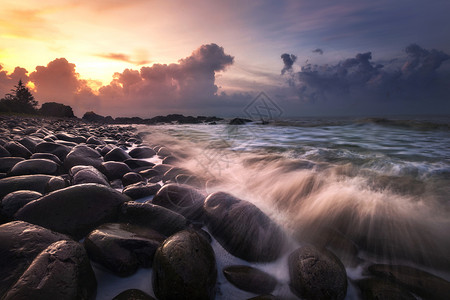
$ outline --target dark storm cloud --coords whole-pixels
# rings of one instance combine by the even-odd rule
[[[449,68],[442,70],[441,66],[446,61],[450,59],[450,55],[438,50],[427,50],[413,43],[405,49],[406,56],[401,62],[394,60],[388,61],[383,65],[372,61],[372,52],[360,53],[353,58],[349,58],[341,61],[336,64],[307,64],[301,67],[301,71],[290,75],[287,80],[290,86],[294,87],[299,99],[304,103],[319,103],[324,107],[336,105],[348,105],[349,109],[355,109],[359,105],[361,110],[369,110],[376,107],[380,109],[382,105],[388,113],[390,108],[400,110],[405,109],[412,113],[411,106],[415,107],[419,113],[422,106],[428,112],[434,110],[438,113],[442,113],[440,109],[449,107],[450,79],[450,72]],[[408,107],[407,103],[413,105]],[[354,108],[350,107],[355,104]]]
[[[314,53],[318,53],[317,54],[323,55],[324,51],[322,49],[318,48],[315,49],[311,51]]]
[[[282,70],[281,69],[281,74],[285,74],[287,71],[291,71],[292,69],[292,67],[295,62],[297,58],[296,56],[292,54],[285,53],[281,55],[281,59],[283,60],[284,66]]]

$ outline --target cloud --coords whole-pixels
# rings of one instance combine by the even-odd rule
[[[311,51],[314,53],[318,53],[317,54],[323,55],[324,51],[322,49],[318,48],[315,49]]]
[[[349,109],[349,113],[355,113],[364,111],[369,112],[377,109],[386,113],[426,113],[431,112],[442,113],[441,109],[450,107],[448,96],[450,92],[450,73],[449,68],[441,70],[443,63],[450,59],[450,55],[438,50],[427,50],[415,44],[410,44],[405,50],[406,56],[401,61],[395,60],[388,61],[383,65],[372,61],[372,52],[360,53],[353,58],[345,59],[335,64],[314,65],[310,64],[303,65],[300,72],[289,74],[286,78],[289,84],[295,91],[300,102],[306,105],[322,106],[326,111],[338,106]]]
[[[285,53],[281,55],[281,59],[283,60],[284,66],[281,72],[282,75],[286,73],[288,71],[292,71],[292,67],[297,58],[295,55]]]
[[[121,61],[129,63],[136,65],[143,65],[151,63],[151,61],[149,60],[143,59],[145,60],[134,60],[128,55],[121,53],[108,53],[104,54],[98,54],[94,56],[101,57],[107,59]]]
[[[28,72],[26,69],[20,67],[16,67],[12,73],[8,73],[7,71],[3,70],[3,66],[1,64],[0,66],[0,98],[3,98],[5,94],[10,93],[11,90],[18,82],[20,79],[25,84],[29,81]]]
[[[98,98],[93,92],[89,86],[87,81],[80,78],[79,74],[77,73],[75,64],[69,62],[64,58],[58,58],[48,63],[47,66],[37,66],[35,71],[30,74],[29,79],[34,83],[35,87],[34,89],[36,98],[41,104],[50,101],[54,101],[68,105],[69,105],[73,108],[76,115],[79,115],[83,113],[87,110],[94,110],[99,108]]]

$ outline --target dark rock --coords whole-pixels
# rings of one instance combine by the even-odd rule
[[[45,116],[56,117],[69,118],[73,118],[75,117],[73,113],[73,111],[71,107],[60,103],[52,102],[46,102],[48,103],[43,103],[39,111],[40,114]]]
[[[205,196],[195,189],[189,186],[172,184],[167,184],[160,189],[153,199],[152,203],[162,206],[179,213],[189,219],[196,220],[201,220],[204,214],[203,209],[203,205]]]
[[[450,282],[427,272],[412,267],[397,265],[390,265],[376,264],[369,267],[369,271],[373,274],[380,277],[402,286],[408,290],[426,299],[448,299],[450,292]]]
[[[135,200],[138,199],[155,195],[160,189],[162,185],[142,182],[141,182],[129,185],[124,188],[123,193],[124,194],[131,198]]]
[[[138,173],[133,172],[129,172],[125,174],[124,174],[122,178],[122,180],[123,186],[127,186],[133,184],[141,182],[145,182],[145,178],[143,178],[143,176]]]
[[[102,140],[94,136],[89,137],[86,141],[86,144],[101,145],[105,145],[105,142]]]
[[[166,157],[162,160],[162,164],[174,164],[178,162],[180,160],[177,157],[170,155]]]
[[[2,272],[0,272],[0,297],[3,297],[7,292],[17,281],[27,269],[36,256],[51,244],[57,241],[68,239],[68,237],[62,234],[53,232],[42,227],[19,221],[15,221],[6,224],[0,225],[0,264]]]
[[[86,142],[86,138],[81,136],[76,136],[71,134],[65,133],[58,133],[54,136],[56,136],[58,140],[60,140],[70,142],[77,144],[84,143]]]
[[[67,170],[70,170],[73,166],[80,165],[87,165],[92,166],[96,168],[100,167],[103,161],[102,156],[95,150],[85,145],[80,145],[75,147],[68,153],[66,159],[65,157],[64,165]]]
[[[21,138],[23,139],[18,140],[18,144],[19,143],[25,147],[32,153],[36,152],[35,151],[35,147],[39,143],[34,140],[28,137]],[[38,140],[41,142],[44,140],[40,139]]]
[[[24,158],[16,157],[0,157],[0,172],[2,173],[6,173],[10,171],[16,163],[26,160]]]
[[[373,300],[384,299],[409,300],[413,300],[417,299],[413,296],[406,290],[400,286],[392,283],[388,281],[374,278],[369,278],[367,279],[357,280],[356,284],[359,288],[361,292],[361,299]]]
[[[160,157],[166,157],[171,155],[172,153],[167,148],[163,147],[162,147],[157,151],[157,155]]]
[[[147,203],[139,203],[132,201],[122,204],[119,215],[119,221],[147,227],[155,230],[167,236],[169,236],[186,228],[187,226],[187,220],[181,215],[165,208],[160,206]]]
[[[144,227],[128,224],[109,223],[102,225],[90,233],[85,239],[84,244],[89,256],[93,261],[97,262],[115,274],[123,277],[131,275],[137,271],[138,267],[151,267],[156,250],[165,239],[165,237],[154,230]]]
[[[13,157],[21,157],[27,159],[33,154],[26,148],[26,147],[21,144],[17,142],[12,141],[5,144],[4,147]]]
[[[95,276],[84,248],[78,242],[65,240],[55,242],[49,246],[36,257],[28,268],[20,277],[17,281],[9,290],[3,299],[95,299],[97,284]]]
[[[0,147],[0,157],[10,157],[11,155],[9,151],[5,149],[1,144]]]
[[[139,174],[143,176],[145,178],[149,179],[154,177],[157,176],[162,179],[162,177],[159,172],[153,169],[148,169],[140,171],[139,170]]]
[[[131,170],[128,165],[122,162],[114,161],[106,161],[108,162],[103,162],[100,167],[99,170],[106,175],[109,180],[122,179],[123,175],[127,173],[131,172]]]
[[[104,156],[110,151],[113,149],[114,149],[115,146],[108,144],[106,145],[102,147],[101,146],[99,150],[97,147],[97,151],[99,151],[99,153],[103,156]]]
[[[53,161],[59,165],[62,165],[62,163],[60,159],[55,155],[50,153],[35,153],[29,158],[32,159],[48,159]]]
[[[152,148],[148,147],[137,147],[129,152],[129,155],[133,158],[150,158],[157,154],[156,153]]]
[[[236,265],[234,266],[230,266],[223,269],[223,272],[228,281],[240,289],[246,291],[253,293],[260,294],[268,294],[272,292],[277,284],[277,280],[269,274],[258,269],[254,268],[250,266],[240,265]]]
[[[154,166],[153,169],[154,170],[158,172],[159,172],[160,175],[164,175],[167,171],[174,167],[175,166],[163,164],[158,164]]]
[[[86,183],[95,183],[107,186],[111,186],[108,180],[105,175],[92,166],[76,166],[71,168],[70,172],[72,184],[74,185]]]
[[[82,118],[83,120],[88,122],[103,123],[110,123],[105,121],[107,121],[106,118],[93,112],[94,111],[90,111],[85,113]]]
[[[59,144],[51,142],[43,142],[36,145],[35,150],[36,153],[50,153],[56,155],[63,162],[67,155],[71,150],[71,147],[66,146]]]
[[[213,299],[215,295],[215,287],[217,276],[217,272],[214,252],[208,241],[195,231],[191,230],[185,230],[177,233],[166,239],[156,252],[153,264],[153,289],[158,299]]]
[[[104,160],[107,161],[115,161],[122,162],[126,160],[131,158],[129,154],[121,148],[118,147],[111,150],[104,156]]]
[[[204,189],[206,182],[202,179],[194,175],[186,174],[178,174],[173,181],[178,184],[182,184],[192,186],[200,189]]]
[[[261,295],[247,299],[250,300],[283,300],[280,298],[278,298],[270,294],[266,295]]]
[[[68,234],[78,239],[80,239],[101,224],[115,221],[118,214],[119,206],[123,203],[130,200],[128,197],[113,189],[97,184],[80,184],[56,191],[26,205],[16,213],[16,218],[60,232]]]
[[[155,299],[144,292],[140,290],[136,289],[129,289],[122,292],[111,300],[155,300]]]
[[[272,261],[278,258],[281,254],[284,248],[286,241],[285,235],[276,223],[275,223],[259,209],[254,205],[247,201],[236,198],[229,194],[221,192],[211,194],[207,197],[204,204],[204,208],[206,216],[207,227],[212,234],[227,251],[240,258],[250,261],[261,262]]]
[[[1,214],[10,220],[18,210],[22,207],[28,203],[41,197],[43,197],[41,193],[35,191],[25,190],[16,191],[8,194],[1,200]]]
[[[177,167],[173,167],[164,173],[163,178],[163,182],[166,182],[175,179],[177,175],[184,174],[190,174],[190,171],[186,169]]]
[[[290,254],[288,262],[289,263],[290,285],[292,292],[303,299],[344,299],[347,291],[347,277],[345,268],[338,258],[331,252],[325,249],[319,249],[311,245],[307,245],[299,248]]]
[[[45,187],[45,193],[47,193],[62,189],[68,186],[68,182],[60,176],[54,176],[49,180]]]
[[[12,176],[29,175],[38,174],[57,175],[61,173],[60,166],[51,160],[45,159],[31,159],[23,161],[16,163],[7,175]]]
[[[0,199],[6,195],[12,192],[20,190],[29,190],[36,191],[40,193],[44,194],[50,190],[48,185],[49,181],[53,178],[59,178],[61,177],[56,177],[49,175],[24,175],[22,176],[17,176],[0,179]]]
[[[139,159],[135,159],[131,158],[124,161],[132,170],[144,167],[151,168],[156,164],[143,160]]]
[[[252,122],[252,120],[239,118],[235,118],[229,121],[229,125],[243,125],[249,122]]]

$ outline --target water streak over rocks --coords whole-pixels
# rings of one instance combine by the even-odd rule
[[[99,184],[80,184],[53,192],[37,200],[30,202],[17,212],[16,217],[17,219],[40,225],[49,229],[68,234],[78,239],[80,239],[99,225],[108,222],[112,222],[116,220],[118,214],[119,206],[123,203],[131,199],[115,190]]]
[[[275,260],[281,255],[286,243],[286,238],[284,234],[277,224],[275,223],[258,208],[254,205],[247,201],[241,200],[229,194],[222,192],[216,192],[207,197],[204,204],[207,226],[211,233],[228,252],[238,257],[251,262],[266,262]]]
[[[92,260],[99,263],[115,274],[121,276],[129,276],[136,272],[138,267],[151,267],[156,250],[166,237],[154,230],[136,225],[112,223],[102,225],[90,233],[83,242],[85,246],[89,256]]]
[[[186,218],[199,221],[202,220],[204,212],[203,207],[205,196],[197,190],[189,186],[185,185],[171,184],[167,184],[162,187],[155,196],[152,201],[152,203],[162,206],[179,213],[186,217]]]
[[[164,241],[155,254],[153,265],[153,289],[158,299],[213,299],[215,295],[215,287],[217,276],[216,262],[214,252],[208,241],[201,235],[193,230],[184,230],[173,235]]]

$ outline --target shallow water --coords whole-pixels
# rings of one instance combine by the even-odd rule
[[[253,203],[284,228],[292,240],[290,251],[302,244],[329,235],[342,239],[344,247],[341,257],[350,279],[362,278],[364,266],[377,262],[410,265],[423,269],[450,280],[450,232],[450,133],[448,123],[410,122],[395,123],[382,121],[364,120],[326,121],[308,120],[300,122],[281,122],[269,125],[250,124],[245,126],[213,125],[175,125],[137,126],[145,135],[145,142],[151,145],[164,145],[182,159],[180,166],[187,168],[208,181],[207,192],[225,191]],[[217,242],[213,241],[219,271],[217,299],[245,299],[253,295],[232,287],[222,275],[221,268],[231,264],[248,264],[226,253]],[[253,265],[276,276],[280,282],[273,294],[287,298],[293,297],[288,288],[288,276],[286,256],[274,263]],[[150,279],[147,273],[128,278],[136,285],[148,284]],[[357,293],[350,282],[347,299],[357,299]],[[345,245],[356,248],[358,252],[346,251]]]

